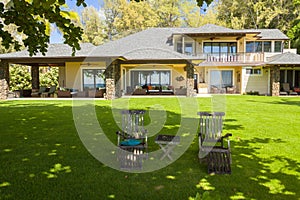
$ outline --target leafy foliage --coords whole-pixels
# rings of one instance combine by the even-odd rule
[[[43,86],[50,87],[55,85],[58,86],[58,71],[59,71],[58,67],[49,67],[51,68],[44,67],[40,67],[40,85]]]
[[[93,7],[88,7],[84,8],[82,13],[83,29],[82,41],[91,43],[95,45],[99,45],[103,43],[105,38],[106,38],[105,31],[104,33],[105,28],[103,20],[101,19],[97,10]]]
[[[256,0],[252,1],[236,0],[220,0],[217,7],[217,17],[219,20],[224,22],[227,27],[238,29],[242,29],[253,28],[257,29],[262,28],[270,28],[268,29],[276,28],[280,30],[284,33],[288,33],[289,31],[289,36],[292,40],[293,46],[299,48],[299,44],[297,44],[297,34],[299,33],[299,29],[297,25],[300,18],[300,0],[283,0],[279,1],[269,0]]]
[[[16,90],[31,89],[31,75],[28,66],[22,66],[16,65],[10,67],[10,90],[12,91]]]
[[[50,39],[50,35],[47,31],[47,23],[54,23],[63,32],[65,43],[71,46],[74,54],[76,50],[80,50],[79,42],[81,39],[82,29],[74,25],[69,18],[64,16],[69,13],[61,9],[64,4],[65,6],[65,0],[50,0],[46,1],[34,0],[10,0],[5,6],[3,2],[0,3],[0,18],[3,23],[0,23],[0,33],[2,41],[2,44],[7,50],[12,44],[16,50],[20,50],[21,46],[21,42],[14,38],[13,34],[6,30],[5,27],[11,24],[17,25],[17,34],[23,33],[26,37],[22,41],[27,48],[31,56],[39,52],[45,54]],[[86,6],[83,0],[77,0],[77,6],[81,5]]]

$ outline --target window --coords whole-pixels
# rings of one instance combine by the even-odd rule
[[[261,68],[246,68],[246,74],[249,75],[261,75],[262,73],[262,72]]]
[[[131,70],[131,82],[132,86],[136,86],[149,85],[155,86],[164,85],[170,85],[171,75],[170,71],[168,70],[160,70],[152,71],[148,70],[142,71],[137,71],[133,70],[132,72]]]
[[[218,54],[222,53],[236,53],[237,51],[237,43],[235,42],[204,42],[203,47],[203,52],[206,53]]]
[[[185,54],[192,55],[193,53],[193,44],[191,43],[185,43]]]
[[[262,52],[262,42],[252,41],[250,42],[246,42],[246,51],[247,53],[251,53]]]
[[[211,70],[210,73],[210,85],[220,88],[224,87],[233,86],[233,70]]]
[[[275,41],[275,47],[274,52],[282,52],[282,42],[280,41]]]
[[[271,41],[266,41],[264,42],[263,43],[263,52],[271,52]]]
[[[193,53],[193,43],[189,42],[190,43],[185,43],[184,46],[184,53],[182,48],[182,44],[183,43],[179,42],[177,44],[177,50],[176,48],[177,52],[182,53],[189,54],[187,55],[192,55]]]
[[[83,88],[86,89],[90,89],[105,88],[104,71],[106,70],[102,69],[84,69],[82,70],[83,74]]]
[[[183,43],[179,42],[177,44],[177,52],[182,53],[182,44]]]

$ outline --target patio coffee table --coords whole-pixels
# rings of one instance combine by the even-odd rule
[[[156,143],[160,146],[164,153],[161,158],[162,161],[165,157],[167,157],[171,160],[173,160],[172,156],[171,155],[172,152],[174,147],[180,143],[180,136],[168,135],[158,135],[155,140],[155,144]]]

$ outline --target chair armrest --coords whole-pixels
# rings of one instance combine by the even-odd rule
[[[221,139],[230,137],[231,135],[232,137],[232,133],[229,133],[225,134],[225,135],[221,137]]]
[[[224,147],[223,139],[225,138],[229,139],[227,141],[227,148],[230,149],[230,142],[229,137],[232,136],[232,133],[229,133],[225,134],[225,135],[221,137],[221,142],[223,149]]]

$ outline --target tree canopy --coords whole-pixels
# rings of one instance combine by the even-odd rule
[[[79,42],[82,38],[81,37],[83,30],[79,27],[75,26],[68,17],[68,11],[64,10],[65,0],[49,0],[45,1],[35,0],[9,0],[5,5],[3,1],[0,4],[0,27],[1,43],[7,50],[12,44],[15,50],[20,50],[21,46],[23,45],[28,48],[30,55],[34,55],[38,52],[45,53],[47,49],[50,39],[50,35],[47,29],[47,23],[54,23],[62,32],[65,39],[65,43],[71,46],[74,52],[80,48]],[[16,32],[9,32],[6,27],[12,24],[16,26]],[[77,6],[86,6],[84,0],[77,0]],[[26,37],[20,39],[14,35],[22,34]]]

